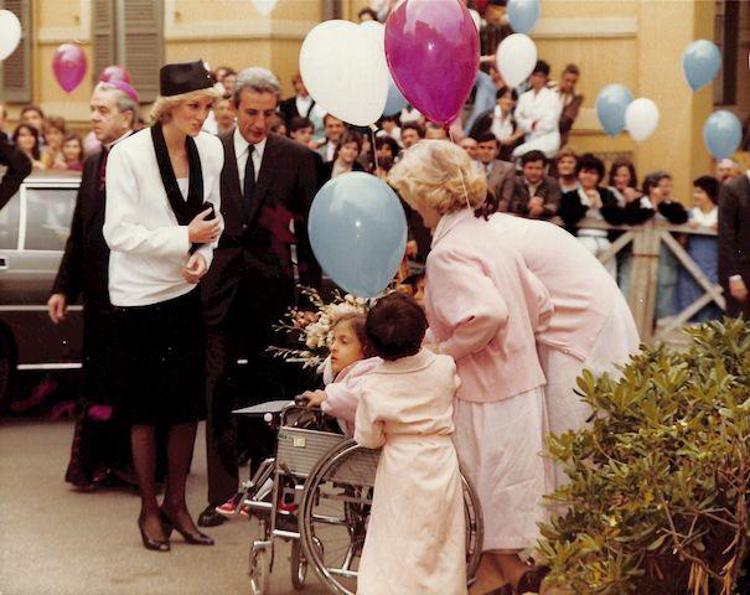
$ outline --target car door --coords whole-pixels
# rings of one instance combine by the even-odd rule
[[[5,208],[12,207],[7,216],[7,249],[0,248],[0,258],[5,258],[4,268],[0,259],[0,319],[11,329],[17,348],[19,369],[51,369],[79,366],[82,323],[80,306],[71,306],[66,322],[54,326],[48,317],[46,304],[64,249],[72,218],[79,177],[53,176],[31,176],[22,186],[18,194]],[[12,233],[13,218],[17,219],[17,242],[13,250]],[[0,212],[0,243],[2,239],[2,212]]]

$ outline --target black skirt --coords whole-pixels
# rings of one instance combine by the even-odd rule
[[[118,342],[122,360],[122,412],[131,425],[171,425],[194,422],[204,418],[205,402],[205,338],[200,293],[197,288],[182,296],[152,305],[116,309]]]

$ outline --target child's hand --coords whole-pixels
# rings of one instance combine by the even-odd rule
[[[321,390],[314,391],[306,391],[303,395],[307,400],[307,406],[306,406],[308,410],[318,407],[326,400],[326,395],[325,391]]]

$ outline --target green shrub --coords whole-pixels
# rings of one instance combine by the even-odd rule
[[[550,581],[579,593],[605,594],[731,593],[737,586],[748,549],[748,484],[750,477],[750,326],[739,320],[730,319],[687,330],[692,342],[684,352],[663,348],[646,349],[623,368],[623,377],[617,382],[606,376],[595,378],[587,371],[578,381],[581,397],[593,407],[595,418],[587,429],[549,438],[550,454],[564,465],[571,481],[550,498],[570,508],[544,528],[540,546],[545,563],[551,567]]]

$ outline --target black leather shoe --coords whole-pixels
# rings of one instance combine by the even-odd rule
[[[221,525],[228,520],[228,519],[216,511],[216,505],[210,505],[200,513],[197,523],[199,527],[213,527]]]
[[[177,525],[170,516],[163,508],[160,511],[162,523],[164,527],[165,534],[169,536],[173,529],[180,533],[187,544],[193,545],[214,546],[214,541],[211,537],[200,532],[193,533]]]
[[[144,547],[149,550],[163,552],[170,552],[170,546],[168,538],[164,540],[159,540],[148,537],[145,533],[144,526],[144,518],[142,514],[138,518],[138,525]]]

